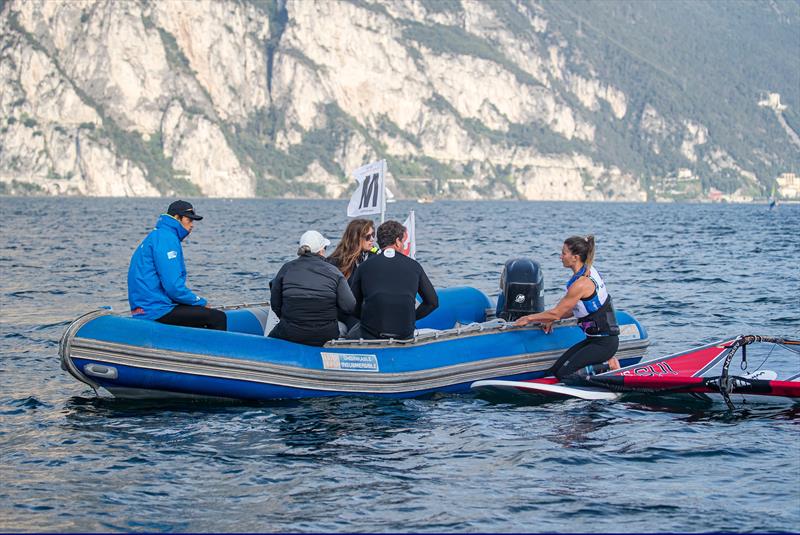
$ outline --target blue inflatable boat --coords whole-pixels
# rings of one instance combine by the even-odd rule
[[[266,337],[268,305],[227,308],[229,331],[216,331],[167,325],[115,314],[105,308],[81,316],[67,328],[59,347],[62,368],[101,395],[128,398],[181,396],[262,400],[343,395],[372,395],[392,397],[412,397],[437,392],[467,392],[472,381],[491,379],[525,380],[539,377],[565,350],[585,336],[573,320],[557,323],[551,334],[545,334],[538,325],[519,328],[495,318],[489,297],[475,288],[461,287],[438,290],[440,307],[432,314],[419,322],[416,337],[408,340],[334,340],[322,347],[313,347]],[[618,356],[623,365],[635,363],[642,357],[649,342],[644,328],[629,313],[617,312],[622,331]]]

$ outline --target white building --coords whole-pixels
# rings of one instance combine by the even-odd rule
[[[788,107],[781,103],[780,97],[780,93],[767,93],[766,97],[761,99],[757,104],[762,107],[767,107],[779,112],[783,111]]]
[[[775,179],[778,185],[778,192],[781,198],[788,199],[800,199],[800,176],[794,173],[783,173]]]

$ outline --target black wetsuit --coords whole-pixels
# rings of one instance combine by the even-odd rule
[[[619,346],[619,336],[591,336],[572,346],[559,358],[545,375],[555,375],[559,380],[563,381],[571,375],[577,372],[585,366],[594,365],[606,362],[614,356]]]
[[[351,286],[356,302],[355,314],[360,318],[360,326],[349,334],[349,338],[391,338],[404,339],[413,337],[416,320],[425,317],[438,307],[438,299],[434,288],[420,264],[416,261],[392,249],[388,249],[362,263],[356,271]],[[422,303],[416,308],[416,294],[421,295]]]
[[[587,298],[581,300],[573,312],[577,320],[578,324],[587,335],[586,339],[570,347],[554,364],[550,369],[548,374],[554,375],[560,380],[569,382],[569,377],[587,366],[606,362],[614,356],[619,346],[619,336],[620,330],[618,326],[611,296],[607,292],[605,284],[596,269],[591,268],[589,279],[595,284],[595,292]],[[585,267],[578,272],[567,282],[567,289],[581,277],[585,276]]]

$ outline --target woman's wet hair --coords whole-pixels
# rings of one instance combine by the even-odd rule
[[[373,221],[368,219],[359,218],[353,220],[348,224],[340,241],[330,257],[343,273],[345,277],[349,277],[355,267],[356,263],[362,252],[362,241],[370,229],[374,229],[374,225]]]
[[[587,236],[573,236],[566,239],[564,243],[572,254],[579,256],[586,269],[584,273],[588,276],[592,266],[595,254],[595,239],[593,235],[589,235]]]
[[[310,253],[311,251],[310,247],[307,245],[303,245],[301,246],[300,246],[297,252],[297,255],[300,256]]]
[[[391,220],[383,223],[377,228],[377,238],[378,246],[383,249],[394,244],[397,239],[402,240],[407,229],[400,223],[396,221]]]

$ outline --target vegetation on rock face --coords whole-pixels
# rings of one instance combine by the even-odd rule
[[[179,46],[175,37],[168,31],[160,27],[156,27],[163,43],[166,56],[168,62],[173,69],[186,71],[192,73],[191,65],[189,60]],[[149,23],[145,23],[145,28],[154,23],[148,19],[145,18]]]
[[[800,13],[797,3],[787,1],[771,3],[677,0],[666,2],[653,0],[604,2],[545,0],[541,4],[550,27],[565,37],[568,44],[567,71],[587,77],[593,75],[626,93],[628,112],[621,120],[615,118],[606,106],[593,113],[596,135],[593,147],[581,140],[568,140],[541,124],[510,124],[508,132],[494,131],[472,118],[462,119],[447,101],[436,95],[430,103],[431,109],[451,113],[472,136],[514,146],[532,146],[544,153],[587,153],[608,165],[618,166],[641,177],[648,188],[653,178],[667,177],[680,168],[688,168],[701,179],[701,188],[694,188],[680,197],[698,195],[712,187],[730,192],[744,185],[741,174],[732,168],[719,169],[707,151],[708,144],[723,146],[744,170],[756,173],[766,187],[779,172],[800,166],[800,151],[793,147],[770,110],[756,106],[767,90],[779,93],[788,107],[784,117],[791,127],[800,131],[800,69],[787,69],[786,65],[797,65],[796,45]],[[408,22],[403,35],[437,53],[469,55],[496,62],[514,72],[523,83],[534,84],[529,75],[520,76],[494,45],[458,28],[412,22]],[[660,139],[661,151],[655,153],[639,127],[645,107],[649,105],[671,121],[673,130]],[[532,34],[514,1],[497,0],[488,4],[509,30],[522,39]],[[708,128],[709,142],[694,146],[698,159],[691,161],[682,151],[684,121],[693,121]],[[560,93],[575,109],[581,106],[563,85]]]
[[[15,180],[12,180],[10,183],[0,182],[0,195],[35,195],[44,193],[43,189],[39,185],[27,182]]]
[[[695,0],[591,2],[572,0],[544,0],[542,4],[555,27],[566,36],[573,52],[567,59],[572,62],[581,57],[595,69],[599,77],[621,89],[628,96],[629,116],[625,121],[596,120],[598,149],[608,151],[607,159],[650,176],[663,176],[678,168],[690,168],[701,178],[704,191],[711,187],[731,192],[743,183],[739,173],[715,171],[710,165],[703,145],[697,146],[698,162],[690,162],[680,151],[681,139],[672,140],[659,155],[648,149],[635,125],[647,104],[672,120],[689,119],[707,126],[711,143],[724,147],[743,168],[755,172],[766,186],[778,173],[800,165],[800,153],[781,129],[772,111],[756,105],[766,91],[777,92],[788,106],[785,113],[787,121],[796,123],[800,106],[800,70],[797,59],[800,4],[791,1],[753,2],[742,0],[714,0],[699,2]],[[632,148],[643,154],[639,163],[625,156]]]
[[[468,30],[469,3],[458,0],[421,0],[417,7],[430,16],[414,20],[393,17],[388,7],[370,0],[352,0],[349,5],[395,25],[416,68],[424,67],[423,54],[482,59],[511,72],[521,86],[551,93],[557,104],[573,110],[577,119],[593,126],[593,140],[564,137],[543,121],[507,121],[502,130],[461,114],[445,96],[436,93],[423,104],[425,113],[453,122],[475,145],[568,158],[581,154],[605,166],[638,176],[644,190],[666,192],[675,199],[697,198],[713,187],[728,193],[740,189],[757,194],[768,191],[776,174],[800,168],[800,154],[770,108],[757,106],[768,92],[779,93],[786,108],[781,114],[787,125],[800,133],[800,67],[797,60],[800,5],[794,0],[749,1],[745,0],[618,0],[598,3],[581,0],[491,0],[480,7],[494,16],[504,31],[479,35]],[[243,0],[245,7],[269,25],[268,37],[256,37],[250,28],[247,39],[262,39],[269,102],[245,119],[222,120],[216,115],[209,90],[199,82],[184,49],[147,9],[141,12],[143,27],[159,34],[170,69],[197,82],[204,110],[186,104],[181,93],[164,100],[181,102],[185,110],[202,116],[219,126],[239,162],[256,176],[256,195],[325,195],[324,186],[300,180],[315,161],[334,178],[347,182],[350,169],[344,169],[343,149],[355,138],[378,158],[386,158],[403,195],[457,194],[466,179],[483,178],[482,194],[518,196],[517,179],[529,170],[504,161],[439,161],[425,154],[424,133],[406,131],[383,113],[364,125],[333,100],[318,108],[317,128],[306,131],[288,123],[283,104],[273,100],[274,63],[281,53],[311,72],[331,74],[282,36],[292,23],[291,5],[284,0]],[[85,123],[71,129],[76,135],[90,137],[141,168],[148,179],[161,193],[200,194],[199,188],[172,166],[172,159],[165,157],[160,132],[146,137],[122,127],[101,104],[100,88],[79,87],[64,71],[56,54],[21,24],[13,4],[0,0],[10,31],[52,60],[60,76],[71,84],[80,99],[97,112],[103,124]],[[565,62],[561,73],[538,79],[510,58],[517,57],[500,34],[531,44],[530,50],[557,49]],[[571,84],[579,77],[622,91],[626,112],[619,118],[603,99],[592,110],[585,107]],[[21,99],[9,104],[12,115],[3,118],[2,136],[21,126],[44,138],[49,127],[21,110],[29,103]],[[38,185],[0,184],[0,193],[36,193]],[[393,139],[415,151],[410,154],[392,154],[386,145]],[[292,130],[300,140],[287,148],[277,141]],[[644,126],[653,109],[663,125],[653,130]],[[592,188],[594,177],[580,170],[584,187]],[[688,127],[703,131],[705,142],[693,139]],[[93,12],[81,11],[81,22],[87,24]],[[534,29],[533,13],[547,23]],[[761,185],[746,177],[753,172]]]
[[[146,142],[139,132],[127,131],[121,128],[113,120],[105,119],[103,127],[95,134],[99,140],[105,138],[112,142],[117,154],[141,165],[144,169],[149,182],[153,184],[162,194],[174,193],[184,195],[196,196],[201,194],[199,187],[186,179],[184,175],[173,169],[171,159],[165,157],[160,134],[154,134]]]
[[[100,104],[85,91],[73,83],[73,89],[83,103],[93,108],[102,119],[103,127],[96,130],[94,123],[81,123],[76,130],[101,143],[111,143],[116,154],[142,167],[149,182],[163,194],[174,193],[185,195],[200,195],[200,189],[172,168],[170,159],[164,156],[160,134],[152,136],[146,143],[140,133],[128,131],[120,127],[115,120],[108,115]],[[12,13],[9,17],[10,26],[24,37],[27,42],[36,50],[45,54],[51,61],[62,77],[69,80],[58,59],[31,34],[19,24],[17,13]],[[9,191],[27,193],[36,193],[42,191],[41,187],[34,184],[24,187],[15,181]],[[36,126],[38,122],[23,113],[21,118],[24,126],[31,128]],[[164,43],[169,51],[169,43],[177,47],[173,36],[172,40]],[[189,61],[180,53],[187,66]],[[63,128],[55,125],[54,129]]]
[[[403,34],[404,38],[418,43],[437,54],[450,54],[476,57],[497,63],[515,75],[521,83],[532,85],[540,85],[533,77],[507,58],[496,46],[482,38],[468,32],[458,26],[447,26],[439,24],[425,24],[415,21],[403,21],[404,25]]]

